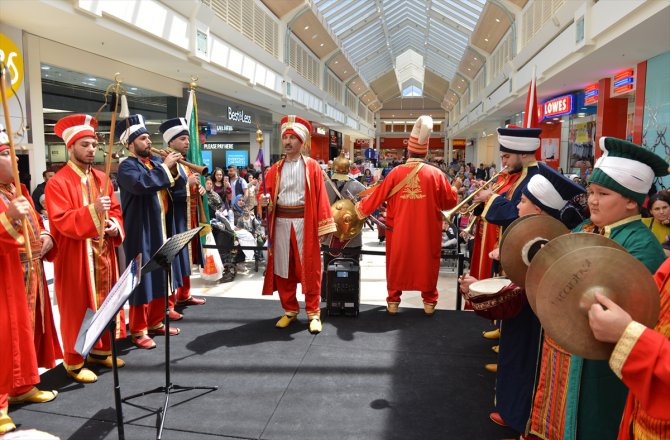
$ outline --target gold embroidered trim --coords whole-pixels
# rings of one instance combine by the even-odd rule
[[[617,343],[610,357],[609,363],[610,367],[620,380],[622,377],[622,369],[631,351],[646,328],[645,326],[633,320],[626,328],[623,334]]]
[[[489,209],[495,199],[501,195],[493,193],[486,203],[483,211],[482,212],[480,218],[485,219]]]
[[[604,228],[604,236],[609,238],[611,234],[612,229],[626,224],[637,220],[641,220],[641,215],[636,215],[629,217],[616,222],[610,225],[606,225]]]
[[[94,204],[88,204],[88,209],[94,223],[97,231],[101,230],[100,229],[101,221],[95,209],[95,208]]]
[[[368,215],[367,215],[359,208],[360,202],[357,202],[355,205],[355,211],[357,215],[360,219],[364,219],[368,217]]]
[[[179,177],[180,175],[178,172],[177,176],[172,176],[172,174],[169,168],[163,163],[162,162],[161,166],[164,170],[168,177],[170,182],[170,187],[174,186],[175,182],[175,179]]]
[[[18,244],[23,245],[24,243],[24,238],[22,234],[14,227],[13,223],[4,211],[0,216],[0,225],[6,229],[10,236],[16,240]]]
[[[419,174],[415,174],[409,181],[403,189],[402,193],[400,196],[401,199],[422,199],[427,196],[423,193],[420,184]]]

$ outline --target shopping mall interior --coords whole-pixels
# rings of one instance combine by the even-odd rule
[[[666,160],[670,159],[670,0],[0,0],[0,59],[6,67],[8,91],[4,109],[18,158],[19,177],[31,193],[43,180],[43,172],[60,170],[68,161],[68,147],[54,131],[55,124],[66,115],[84,113],[97,117],[100,146],[93,163],[104,172],[114,110],[111,91],[117,86],[127,98],[131,114],[142,113],[154,146],[165,144],[158,127],[164,120],[185,116],[191,90],[195,90],[201,159],[209,169],[269,165],[282,158],[281,121],[285,115],[297,115],[311,123],[311,143],[305,153],[325,166],[342,153],[361,168],[382,169],[404,159],[413,125],[420,115],[430,115],[434,122],[427,153],[433,161],[501,167],[497,129],[511,125],[526,126],[529,93],[536,99],[541,143],[535,157],[564,175],[584,181],[603,153],[597,142],[603,135],[628,140]],[[252,265],[232,283],[213,286],[194,275],[193,291],[210,299],[205,307],[191,307],[172,348],[171,368],[181,384],[219,386],[219,390],[176,397],[165,419],[166,439],[496,439],[519,434],[490,421],[496,377],[482,368],[497,359],[480,333],[494,327],[459,310],[457,279],[463,268],[441,261],[438,316],[424,320],[420,291],[405,297],[406,312],[390,322],[386,313],[385,262],[373,253],[386,249],[380,234],[364,229],[364,250],[360,316],[324,320],[324,332],[314,337],[303,326],[281,334],[272,327],[280,308],[274,301],[260,301],[264,270]],[[61,392],[54,404],[10,406],[10,413],[23,429],[36,428],[66,439],[120,438],[112,374],[101,374],[99,384],[77,385],[56,369],[43,372],[42,382]],[[119,372],[124,394],[162,383],[164,349],[162,341],[156,351],[135,350],[129,342],[119,346],[129,365]],[[159,395],[123,404],[127,438],[154,438]],[[112,173],[128,151],[118,142],[113,145]],[[654,180],[660,190],[670,186],[668,176]],[[51,290],[53,296],[53,269],[47,269]]]

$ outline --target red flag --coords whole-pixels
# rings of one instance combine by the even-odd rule
[[[534,65],[527,95],[526,102],[523,126],[525,128],[539,128],[537,96],[536,87],[536,68]],[[535,153],[536,159],[541,160],[541,148],[538,148]]]

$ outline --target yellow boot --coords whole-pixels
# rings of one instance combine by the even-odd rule
[[[6,408],[0,411],[0,435],[10,432],[16,429],[16,427],[12,420],[8,415],[8,411]]]
[[[499,339],[500,337],[500,329],[494,329],[496,330],[487,331],[482,333],[482,336],[487,339]]]
[[[486,370],[493,373],[497,373],[497,364],[486,364],[485,367]]]
[[[289,315],[285,314],[287,315],[282,316],[277,322],[275,326],[278,328],[285,328],[287,327],[297,319],[297,315]]]
[[[113,368],[113,359],[111,355],[109,355],[105,358],[100,358],[88,355],[86,361],[90,364],[94,364],[103,366],[109,368]],[[116,364],[117,368],[121,368],[125,366],[125,361],[118,356],[116,359]]]
[[[387,302],[387,313],[391,315],[396,315],[398,311],[399,306],[399,302]]]
[[[491,348],[495,353],[499,353],[499,345],[496,345]]]
[[[423,304],[424,308],[424,314],[428,316],[432,316],[434,314],[436,306],[436,303],[425,303]]]
[[[97,375],[90,370],[86,368],[81,368],[77,370],[66,370],[67,375],[74,379],[76,381],[80,383],[93,383],[97,381]]]
[[[43,403],[51,401],[55,399],[58,394],[58,392],[54,390],[52,391],[42,391],[35,387],[33,387],[30,391],[18,396],[9,396],[9,404],[36,403]]]

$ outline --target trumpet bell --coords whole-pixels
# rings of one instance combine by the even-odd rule
[[[336,235],[340,241],[345,241],[350,240],[360,234],[364,225],[364,220],[359,218],[356,213],[354,205],[352,201],[347,199],[341,199],[343,200],[338,200],[331,205],[331,213],[337,228]]]

